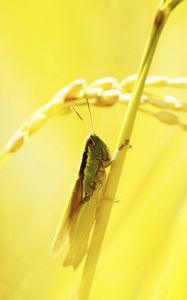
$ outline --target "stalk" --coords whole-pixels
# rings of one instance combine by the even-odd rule
[[[112,164],[108,177],[104,192],[103,201],[102,205],[98,213],[94,229],[83,272],[82,279],[78,296],[78,300],[88,300],[90,295],[91,290],[98,260],[111,212],[119,183],[126,155],[130,144],[130,140],[136,117],[145,82],[161,33],[170,14],[179,3],[184,0],[174,0],[172,1],[162,0],[159,5],[156,14],[150,35],[147,42],[140,65],[137,78],[134,85],[132,93],[132,97],[128,105],[126,114],[121,128]]]

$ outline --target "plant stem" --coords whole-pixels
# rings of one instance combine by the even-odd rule
[[[156,48],[162,30],[171,12],[182,0],[166,1],[162,0],[159,5],[150,35],[147,42],[139,69],[137,79],[133,88],[131,101],[129,103],[125,117],[122,126],[112,164],[108,177],[104,193],[102,205],[97,215],[96,222],[86,260],[83,272],[81,285],[79,291],[78,300],[88,300],[90,295],[92,284],[99,256],[107,226],[115,197],[122,171],[124,162],[129,146],[130,139],[135,121],[136,115],[146,79]]]

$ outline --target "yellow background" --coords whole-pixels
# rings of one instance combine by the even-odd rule
[[[1,148],[13,133],[33,111],[47,102],[62,87],[77,78],[85,78],[90,82],[101,77],[112,76],[120,80],[129,75],[136,73],[158,2],[148,0],[118,1],[114,0],[46,1],[41,0],[17,1],[1,1],[0,18],[0,144]],[[178,127],[162,124],[154,118],[139,112],[137,119],[126,164],[117,197],[118,202],[114,207],[98,267],[92,292],[91,300],[100,299],[137,300],[187,300],[187,200],[186,196],[187,146],[187,134]],[[89,123],[88,110],[85,106],[78,111],[85,121],[83,125],[74,113],[52,119],[17,152],[10,159],[0,170],[0,299],[19,300],[47,300],[74,299],[79,285],[82,267],[75,273],[70,269],[61,268],[62,256],[55,260],[50,257],[49,248],[62,210],[70,194],[78,169],[84,141],[89,132]],[[173,76],[187,76],[187,41],[187,3],[180,5],[169,20],[160,40],[152,66],[150,74]],[[113,152],[126,107],[120,103],[111,108],[92,108],[95,132],[102,137]],[[186,100],[186,93],[169,89],[168,93]],[[185,121],[185,114],[181,114],[181,118]]]

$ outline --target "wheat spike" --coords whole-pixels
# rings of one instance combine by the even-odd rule
[[[89,84],[83,79],[77,79],[65,87],[55,94],[51,101],[46,104],[33,113],[22,125],[15,133],[5,146],[0,155],[0,162],[9,155],[15,152],[27,141],[29,136],[38,131],[46,122],[50,118],[61,115],[64,115],[70,112],[72,106],[86,105],[85,99],[87,99],[91,105],[102,106],[106,107],[111,106],[118,102],[125,104],[128,104],[131,98],[131,94],[134,83],[137,77],[136,74],[126,78],[119,82],[116,78],[110,77],[100,78]],[[187,112],[187,102],[182,101],[171,96],[163,96],[159,93],[151,92],[151,88],[160,88],[165,87],[187,89],[187,77],[183,77],[169,78],[165,76],[149,76],[145,82],[144,91],[140,103],[140,107],[149,104],[160,109],[164,110],[163,114],[159,111],[153,114],[158,120],[169,125],[173,122],[165,120],[174,118],[170,112],[170,118],[168,112],[166,115],[165,111],[179,111]],[[177,124],[186,131],[186,125],[181,123],[177,118],[178,121],[174,123]],[[143,108],[142,111],[153,115],[151,112]]]

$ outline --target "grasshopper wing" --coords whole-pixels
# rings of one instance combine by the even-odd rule
[[[71,266],[75,269],[77,268],[83,259],[87,252],[91,233],[94,223],[95,223],[97,210],[100,207],[102,199],[104,183],[105,176],[103,176],[103,180],[99,183],[97,187],[89,201],[84,202],[80,209],[75,222],[72,225],[69,232],[69,250],[63,262],[63,266]]]
[[[69,235],[70,229],[76,221],[77,216],[82,202],[83,196],[83,192],[82,179],[80,175],[76,181],[76,182],[70,199],[59,223],[59,225],[52,244],[51,250],[53,255],[57,255],[62,249]]]

